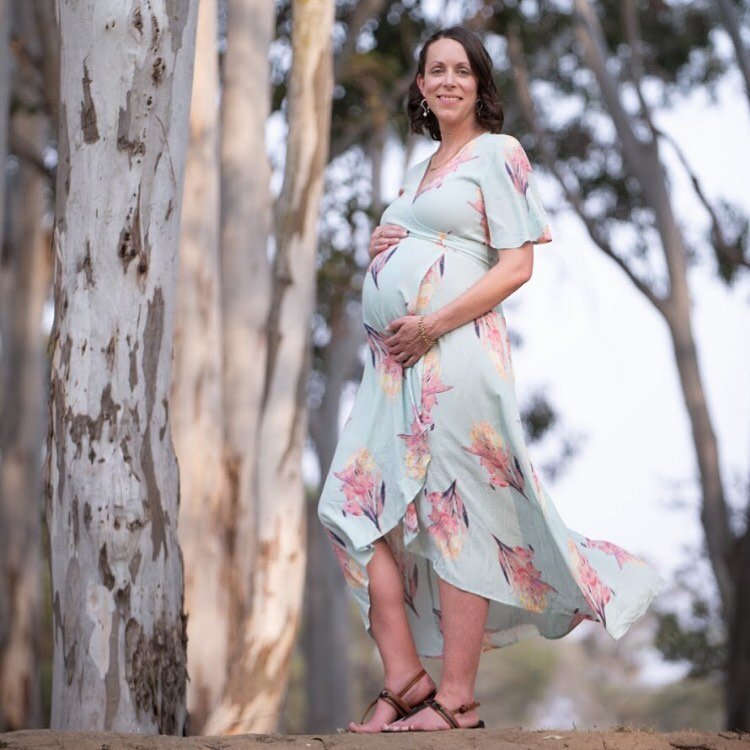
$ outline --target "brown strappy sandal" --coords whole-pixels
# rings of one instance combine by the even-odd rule
[[[426,707],[430,708],[439,714],[447,723],[450,729],[481,729],[485,728],[485,724],[483,720],[479,720],[476,724],[470,726],[462,727],[456,719],[456,714],[464,714],[475,708],[479,707],[481,704],[475,701],[468,704],[463,704],[452,711],[448,709],[433,697],[427,699],[420,705],[415,707],[410,713],[410,715],[414,714]],[[430,731],[442,731],[437,730],[413,729],[409,728],[404,730],[396,729],[385,729],[384,732],[391,732],[395,733],[401,731],[423,732]]]
[[[381,691],[364,712],[362,719],[360,724],[364,724],[366,718],[369,713],[376,705],[379,700],[383,700],[389,704],[397,713],[397,720],[406,717],[414,710],[414,706],[411,706],[403,699],[406,693],[420,681],[427,673],[425,669],[423,669],[411,679],[408,684],[397,693],[385,688]],[[419,706],[423,701],[432,699],[436,693],[434,689],[426,699],[417,704]]]

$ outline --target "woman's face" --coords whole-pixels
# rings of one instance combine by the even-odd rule
[[[427,50],[424,76],[418,75],[416,81],[421,93],[436,116],[441,127],[458,125],[468,119],[476,120],[477,80],[471,69],[466,51],[460,43],[450,38],[441,38],[430,44]]]

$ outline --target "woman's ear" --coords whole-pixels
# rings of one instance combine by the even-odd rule
[[[419,90],[423,97],[425,96],[423,87],[424,85],[424,78],[423,76],[418,74],[416,77],[416,83]]]

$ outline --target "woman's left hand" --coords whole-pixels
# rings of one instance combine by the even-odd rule
[[[388,324],[386,330],[393,333],[385,339],[385,344],[390,354],[404,367],[412,367],[430,348],[421,335],[419,329],[419,321],[422,316],[414,315],[408,315],[403,317],[395,319]],[[428,330],[427,335],[430,335]]]

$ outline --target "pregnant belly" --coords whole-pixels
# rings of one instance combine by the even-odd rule
[[[414,237],[407,237],[396,246],[378,255],[368,267],[362,293],[363,322],[381,333],[391,320],[409,314],[425,314],[448,303],[476,281],[485,270],[436,242]]]

